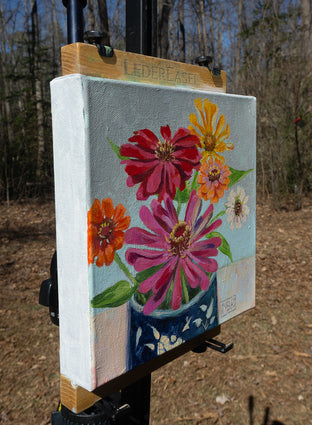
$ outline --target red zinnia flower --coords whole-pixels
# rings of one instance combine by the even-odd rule
[[[102,200],[102,202],[95,198],[93,204],[87,214],[88,222],[88,263],[92,264],[97,256],[96,265],[101,267],[105,264],[107,266],[113,263],[115,251],[119,249],[123,246],[124,238],[124,231],[130,226],[130,216],[124,216],[126,209],[122,204],[118,204],[114,210],[112,199],[108,198]]]
[[[128,187],[132,187],[136,184],[141,183],[137,192],[137,200],[145,200],[151,195],[159,194],[158,201],[162,201],[166,192],[173,200],[176,193],[176,189],[184,190],[186,181],[190,179],[193,169],[199,169],[200,165],[201,156],[196,146],[200,144],[197,135],[192,135],[188,129],[183,128],[179,128],[172,138],[169,125],[165,127],[161,127],[160,132],[162,136],[163,140],[159,140],[153,132],[147,129],[139,130],[128,140],[133,144],[127,143],[120,147],[120,155],[131,158],[120,162],[126,164],[125,170],[129,176],[127,180]]]

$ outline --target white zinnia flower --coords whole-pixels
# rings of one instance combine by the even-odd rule
[[[237,229],[242,226],[242,222],[246,221],[250,211],[248,205],[247,207],[248,196],[246,196],[243,188],[239,187],[237,189],[237,193],[232,189],[228,198],[228,202],[225,203],[226,208],[227,220],[230,224],[230,229],[234,231],[234,223]]]

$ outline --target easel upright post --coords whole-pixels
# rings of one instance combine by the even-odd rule
[[[83,10],[87,4],[87,0],[62,0],[64,5],[67,9],[67,36],[68,44],[79,42],[84,42],[84,23]]]
[[[126,50],[134,53],[138,53],[153,56],[157,55],[157,0],[126,0]],[[131,406],[130,417],[132,416],[136,424],[149,425],[150,409],[151,374],[147,375],[138,381],[123,389],[121,393],[122,402]],[[125,418],[125,422],[122,422],[122,425],[128,425],[127,418]]]
[[[126,0],[126,51],[157,57],[157,0]]]

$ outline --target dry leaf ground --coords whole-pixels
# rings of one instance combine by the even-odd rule
[[[289,211],[275,212],[265,203],[257,205],[257,307],[223,325],[220,340],[233,340],[236,347],[225,356],[210,350],[202,354],[188,353],[152,374],[151,424],[156,425],[168,424],[195,425],[215,424],[226,425],[262,425],[268,416],[267,425],[277,421],[285,425],[304,425],[312,423],[312,215],[312,201],[306,198],[302,211]],[[0,424],[41,425],[50,423],[50,412],[56,409],[59,397],[58,329],[50,322],[47,309],[38,305],[38,297],[41,281],[49,277],[50,261],[55,248],[54,206],[52,202],[20,202],[9,205],[0,204],[0,281],[1,287],[0,310],[1,359],[0,382]],[[251,421],[248,406],[251,395],[254,403],[253,422]]]

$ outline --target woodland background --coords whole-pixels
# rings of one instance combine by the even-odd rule
[[[227,92],[232,93],[257,96],[257,177],[259,194],[272,199],[275,209],[292,206],[300,210],[304,195],[312,192],[312,35],[311,0],[158,0],[158,57],[192,63],[197,55],[212,55],[216,67],[224,69],[227,73]],[[60,74],[60,47],[66,43],[66,10],[61,0],[0,0],[0,162],[0,201],[49,195],[53,194],[53,174],[52,141],[49,82]],[[125,50],[125,0],[88,0],[88,6],[85,10],[86,29],[105,30],[108,34],[108,40],[114,48]]]
[[[257,96],[258,119],[257,158],[258,197],[257,208],[257,259],[256,264],[257,296],[256,308],[230,321],[222,328],[221,341],[234,341],[235,349],[224,356],[214,352],[199,354],[190,352],[152,374],[151,420],[154,425],[233,425],[242,424],[259,425],[304,425],[311,423],[312,409],[312,323],[311,319],[312,273],[311,231],[312,221],[312,62],[311,0],[159,0],[159,57],[191,62],[200,54],[208,54],[214,57],[214,65],[223,68],[227,73],[228,92]],[[55,224],[53,194],[52,140],[49,81],[60,74],[60,46],[66,43],[66,12],[61,0],[0,0],[0,307],[0,422],[24,425],[48,425],[59,400],[59,381],[58,328],[51,323],[47,310],[38,304],[38,294],[41,281],[49,277],[49,267],[55,248]],[[86,15],[86,29],[107,30],[113,48],[125,49],[125,0],[89,0]],[[250,411],[254,404],[254,416]]]

